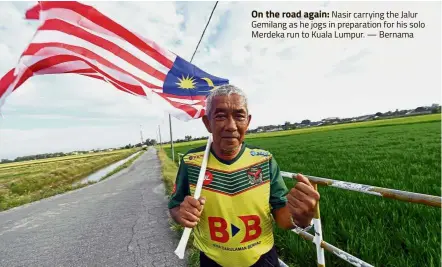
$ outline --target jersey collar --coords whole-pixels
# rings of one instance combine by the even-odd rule
[[[220,162],[227,165],[230,165],[236,162],[243,154],[245,150],[246,146],[244,142],[243,141],[241,148],[239,152],[236,156],[236,157],[231,160],[225,160],[218,157],[214,151],[212,146],[211,145],[210,151],[215,158]]]

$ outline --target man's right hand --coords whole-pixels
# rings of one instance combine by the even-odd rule
[[[183,202],[180,204],[177,216],[177,221],[181,226],[191,228],[195,227],[198,223],[199,222],[201,213],[202,213],[205,202],[205,198],[201,197],[197,200],[191,196],[186,196]]]

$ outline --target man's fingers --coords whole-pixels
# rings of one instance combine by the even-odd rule
[[[314,217],[314,211],[310,209],[302,202],[298,200],[292,196],[288,196],[289,200],[288,205],[289,211],[291,214],[294,220],[295,224],[301,227],[304,227],[310,224],[308,223],[311,222],[311,218]]]
[[[192,222],[196,222],[199,221],[199,214],[194,214],[198,212],[194,210],[191,211],[187,210],[184,210],[181,215],[182,217],[183,218],[187,220]]]
[[[205,198],[201,196],[198,200],[190,196],[186,196],[185,199],[181,205],[180,210],[181,224],[185,227],[192,228],[196,226],[200,220],[200,216],[205,203]]]
[[[299,183],[301,183],[305,184],[313,188],[313,186],[309,180],[304,176],[302,174],[298,173],[298,176],[297,174],[296,178]]]
[[[192,207],[198,209],[198,211],[201,211],[202,207],[201,203],[199,203],[201,202],[192,197],[188,196],[186,197],[187,199],[187,203]]]
[[[319,201],[320,197],[319,193],[312,187],[309,186],[303,183],[297,183],[295,186],[295,188],[307,195],[313,198],[317,201]]]
[[[289,202],[288,205],[289,210],[293,217],[299,216],[303,213],[301,208],[298,207],[293,205],[293,204]]]
[[[195,222],[189,221],[183,218],[182,219],[182,226],[189,228],[193,228],[194,227],[197,225],[197,222]]]
[[[307,203],[304,202],[292,196],[288,196],[289,202],[293,207],[299,208],[299,210],[303,213],[307,212],[310,208]]]
[[[290,193],[291,196],[298,200],[306,205],[311,209],[312,209],[315,207],[316,203],[315,199],[299,190],[293,189],[292,189]]]
[[[298,213],[296,214],[299,215],[304,215],[302,216],[308,215],[311,213],[312,209],[313,208],[308,206],[312,204],[312,203],[307,204],[307,203],[300,200],[290,195],[288,197],[287,195],[290,205],[294,208],[295,208]]]

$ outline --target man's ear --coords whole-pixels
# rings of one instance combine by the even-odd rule
[[[212,133],[210,125],[210,123],[209,119],[207,115],[204,115],[202,118],[204,124],[206,128],[209,133]]]
[[[249,126],[252,118],[252,117],[249,113],[248,117],[248,121],[247,130]]]

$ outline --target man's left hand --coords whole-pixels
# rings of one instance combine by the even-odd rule
[[[294,187],[292,188],[287,196],[289,209],[294,221],[297,226],[305,228],[305,227],[309,226],[311,221],[314,216],[315,210],[316,205],[320,198],[320,194],[315,189],[308,179],[301,174],[299,174],[295,177],[298,181]]]

